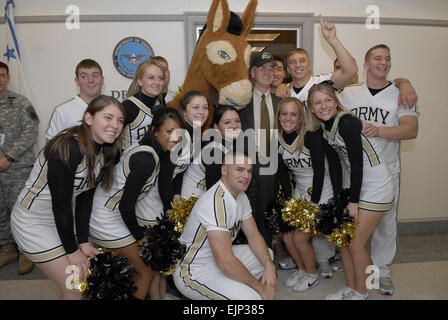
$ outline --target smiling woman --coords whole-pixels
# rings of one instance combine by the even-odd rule
[[[66,286],[66,268],[74,264],[80,271],[81,282],[87,275],[87,258],[100,253],[90,245],[88,238],[89,223],[94,193],[97,181],[101,181],[101,188],[109,189],[114,182],[114,174],[113,170],[117,158],[121,152],[121,132],[125,114],[123,106],[114,98],[101,95],[90,102],[84,115],[82,124],[63,131],[51,140],[40,153],[29,177],[12,210],[11,219],[11,229],[16,242],[26,257],[37,264],[38,268],[50,279],[54,281],[60,290],[62,299],[80,299],[81,295],[78,291]],[[71,211],[75,202],[75,214]]]
[[[128,98],[122,102],[126,110],[127,119],[124,127],[123,142],[124,148],[127,148],[134,143],[138,141],[146,134],[151,124],[153,117],[153,113],[164,106],[161,96],[164,84],[164,67],[159,61],[153,60],[146,60],[140,63],[136,70],[135,77],[128,91]]]
[[[158,272],[154,272],[145,265],[139,254],[139,245],[147,240],[143,232],[143,227],[155,225],[164,212],[164,207],[161,194],[169,193],[172,181],[166,183],[158,184],[159,174],[169,162],[169,152],[179,141],[178,135],[171,134],[177,129],[183,128],[183,122],[176,109],[167,107],[156,111],[150,127],[142,139],[124,150],[119,162],[115,168],[116,179],[112,187],[108,190],[101,187],[97,188],[93,205],[93,212],[90,223],[90,235],[93,242],[102,247],[116,250],[117,254],[128,259],[129,263],[133,264],[135,269],[134,279],[137,290],[134,294],[135,298],[144,299],[152,287],[150,294],[152,299],[161,299],[165,295],[163,282],[158,276]]]

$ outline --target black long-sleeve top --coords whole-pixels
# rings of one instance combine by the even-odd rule
[[[135,211],[135,207],[139,196],[147,180],[156,169],[156,161],[153,155],[148,152],[138,152],[129,157],[129,167],[130,171],[126,179],[126,180],[119,206],[119,210],[124,222],[131,233],[136,240],[142,239],[144,235],[143,230],[138,224]],[[142,139],[139,143],[152,146],[158,155],[159,159],[163,159],[167,152],[163,151],[159,143],[154,139]]]
[[[159,192],[163,203],[164,211],[171,209],[171,202],[173,198],[176,194],[180,195],[182,187],[184,171],[178,174],[173,178],[176,164],[172,162],[170,157],[170,153],[167,153],[161,161],[160,171],[159,176],[158,184],[159,188]],[[189,123],[185,122],[185,128],[190,136],[191,141],[193,141],[193,127]],[[193,149],[192,150],[193,145],[191,143],[190,147],[190,156]]]
[[[78,141],[72,137],[69,142],[69,153],[68,166],[62,161],[57,152],[48,160],[47,180],[51,195],[53,212],[57,231],[63,246],[67,254],[71,254],[77,250],[79,244],[88,242],[89,224],[94,192],[94,187],[78,195],[75,200],[75,219],[77,236],[74,233],[74,226],[72,204],[76,170],[83,158]],[[54,139],[47,144],[45,151],[47,158],[51,146],[54,142]],[[102,145],[95,143],[95,150],[97,154],[101,151]]]
[[[350,196],[350,201],[355,203],[359,202],[360,193],[362,184],[363,174],[363,151],[361,135],[362,131],[362,124],[361,120],[350,114],[347,114],[340,117],[338,124],[338,131],[344,141],[350,165],[350,187],[351,191]],[[324,123],[326,131],[331,131],[336,118],[332,118]]]
[[[133,122],[139,114],[140,110],[133,102],[127,99],[122,102],[126,112],[126,121],[124,125],[125,126]],[[133,96],[135,97],[142,102],[149,108],[150,108],[153,113],[159,109],[160,108],[165,106],[162,104],[157,104],[156,106],[157,98],[158,97],[153,97],[146,95],[142,92],[138,92]]]
[[[321,129],[314,132],[306,132],[304,139],[304,145],[310,152],[313,175],[312,190],[311,201],[317,204],[319,203],[323,187],[325,172],[325,159],[327,156],[328,166],[329,164],[330,177],[333,188],[333,193],[336,194],[342,190],[342,167],[337,154],[328,144],[323,137],[322,131]],[[278,174],[280,183],[284,191],[284,196],[288,198],[292,195],[291,185],[289,178],[289,171],[280,154],[279,155],[279,167]],[[287,144],[291,145],[297,137],[297,132],[293,132],[289,134],[283,132],[283,138]]]

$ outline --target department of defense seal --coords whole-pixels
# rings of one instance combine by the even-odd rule
[[[114,65],[119,73],[128,78],[133,80],[138,64],[146,60],[151,59],[154,55],[153,49],[146,41],[141,38],[137,37],[127,37],[118,42],[114,49],[113,54],[113,61]]]

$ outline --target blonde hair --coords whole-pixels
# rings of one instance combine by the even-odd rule
[[[127,96],[130,97],[136,94],[141,91],[141,87],[138,83],[138,80],[143,78],[145,72],[147,67],[153,65],[160,69],[162,72],[163,78],[165,73],[164,74],[165,67],[158,61],[150,59],[151,60],[146,60],[140,63],[137,68],[136,71],[134,78],[128,90],[128,92]]]
[[[312,99],[313,95],[317,92],[321,92],[326,94],[334,100],[337,106],[337,113],[342,112],[348,112],[341,104],[335,93],[334,88],[330,85],[324,82],[322,83],[316,84],[311,87],[308,93],[306,113],[306,119],[307,117],[306,126],[306,131],[314,131],[318,130],[321,126],[322,122],[312,111]]]
[[[275,124],[275,128],[279,130],[279,134],[281,135],[283,134],[283,130],[279,121],[279,116],[282,109],[284,105],[291,102],[296,104],[297,108],[298,115],[299,121],[299,125],[296,131],[298,136],[297,142],[295,146],[295,150],[301,151],[303,147],[304,141],[304,136],[306,131],[306,127],[304,107],[301,101],[294,97],[286,97],[280,101],[277,107],[275,118],[276,119]]]

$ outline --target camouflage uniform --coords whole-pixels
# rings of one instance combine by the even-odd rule
[[[13,240],[10,229],[10,218],[11,210],[30,173],[35,160],[35,156],[33,148],[37,142],[39,119],[31,103],[24,97],[8,90],[0,95],[0,134],[5,134],[3,144],[4,145],[0,145],[0,159],[6,155],[14,160],[8,169],[0,172],[0,247],[8,243],[13,243]]]

